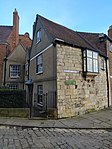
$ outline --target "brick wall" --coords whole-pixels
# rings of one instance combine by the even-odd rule
[[[0,85],[2,83],[2,79],[3,71],[3,62],[6,51],[6,49],[5,45],[0,45]]]
[[[8,41],[10,45],[10,51],[14,51],[13,50],[17,45],[19,41],[19,16],[17,10],[16,12],[16,8],[15,11],[13,13],[13,29],[8,39]]]

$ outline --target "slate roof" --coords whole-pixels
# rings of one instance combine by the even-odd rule
[[[82,48],[85,48],[94,50],[100,52],[100,54],[104,55],[105,57],[106,55],[105,42],[101,42],[99,39],[99,33],[94,33],[78,32],[74,31],[66,27],[53,22],[39,15],[37,15],[37,19],[39,19],[43,25],[44,29],[49,33],[52,38],[52,40],[55,40],[57,38],[63,40],[64,40],[64,42],[72,45],[75,46]]]
[[[12,31],[13,27],[11,26],[0,26],[0,40],[4,41],[8,41],[7,40]]]

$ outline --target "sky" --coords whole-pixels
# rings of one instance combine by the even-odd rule
[[[105,33],[107,34],[107,31],[110,25],[112,25],[112,0],[0,0],[0,25],[12,25],[12,19],[14,9],[16,8],[19,14],[20,20],[20,24],[19,33],[21,34],[25,34],[23,33],[28,32],[30,33],[30,37],[32,38],[32,27],[34,22],[36,18],[36,14],[38,14],[48,19],[65,26],[76,31],[86,32]]]

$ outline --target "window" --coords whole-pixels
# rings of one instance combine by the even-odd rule
[[[112,53],[112,43],[110,43],[110,50]]]
[[[101,59],[101,69],[104,70],[105,69],[104,66],[104,59]]]
[[[93,51],[88,50],[84,50],[83,53],[84,67],[84,72],[98,72],[98,53]]]
[[[27,77],[28,73],[28,62],[25,66],[25,74]]]
[[[40,55],[36,58],[36,73],[37,73],[40,74],[38,73],[43,73],[43,58],[42,54]]]
[[[10,65],[10,77],[12,78],[16,78],[20,77],[20,65]]]
[[[37,32],[37,42],[35,43],[39,43],[41,40],[41,30],[40,30],[38,31]]]
[[[16,84],[7,84],[7,86],[11,89],[18,89],[18,85]]]
[[[43,85],[38,85],[37,88],[37,102],[41,104],[43,103]]]

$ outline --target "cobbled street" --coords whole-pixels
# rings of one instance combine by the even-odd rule
[[[0,126],[0,149],[45,149],[43,148],[48,149],[112,149],[112,130],[110,129],[73,129],[45,128],[30,128],[14,127],[4,126]]]

